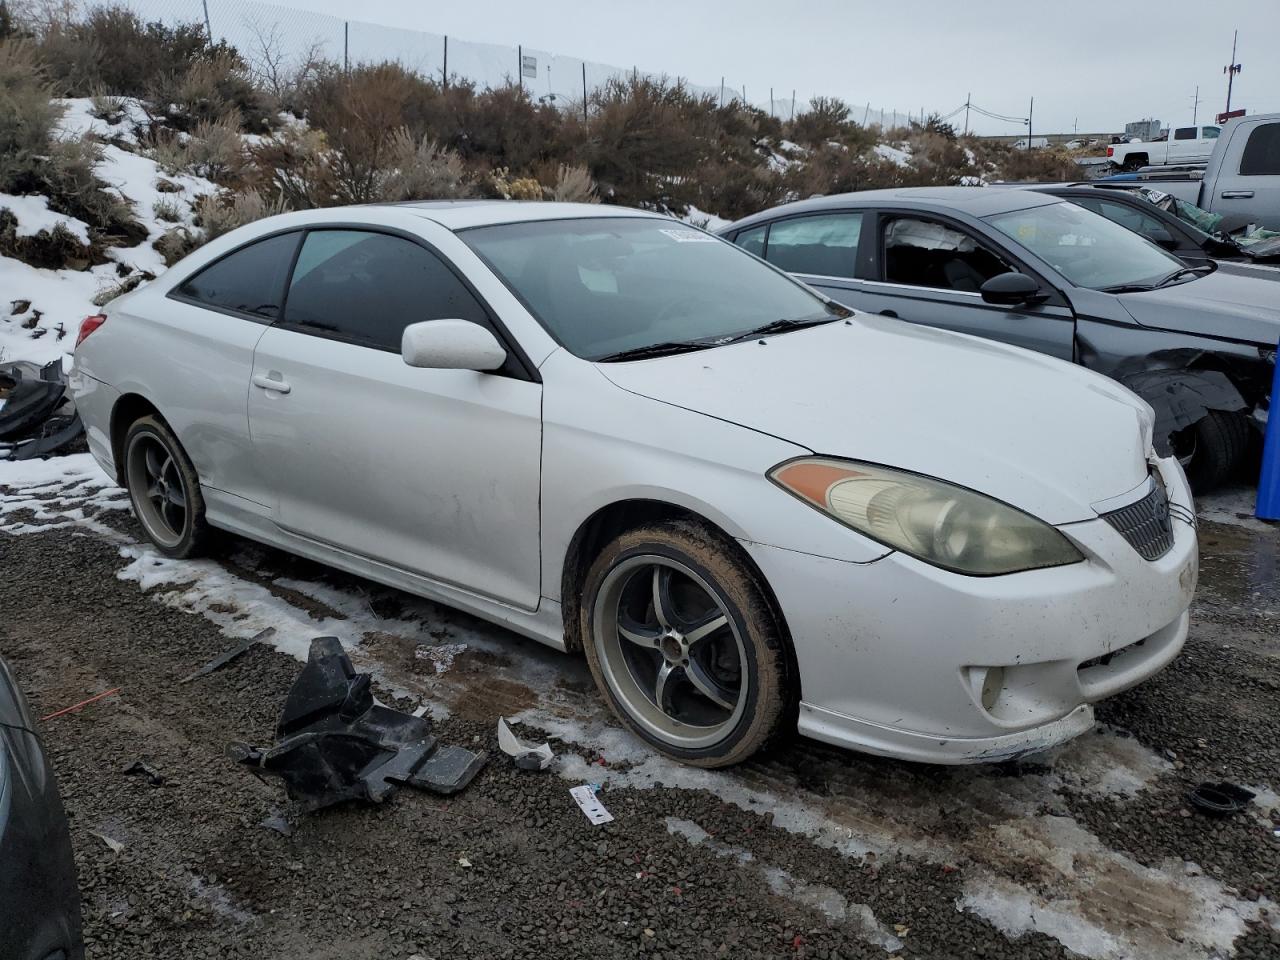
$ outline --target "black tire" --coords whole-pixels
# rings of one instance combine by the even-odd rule
[[[1143,167],[1148,165],[1148,156],[1144,155],[1133,156],[1127,157],[1121,167],[1122,171],[1129,172],[1137,171]]]
[[[704,768],[724,767],[743,761],[786,732],[798,690],[785,633],[752,567],[741,556],[736,545],[705,525],[687,521],[671,521],[649,525],[623,533],[602,549],[586,574],[579,623],[588,660],[595,682],[615,715],[638,736],[669,757]],[[724,619],[726,624],[702,640],[691,640],[698,625],[691,619],[677,645],[687,641],[683,672],[659,641],[652,650],[627,646],[621,624],[634,625],[622,609],[629,576],[641,592],[631,594],[632,611],[642,609],[648,575],[645,564],[653,568],[653,599],[643,619],[654,618],[658,625],[644,628],[660,630],[666,619],[658,615],[656,598],[660,573],[669,563],[683,583],[668,586],[672,629],[677,623],[677,589],[685,599],[701,597],[715,605],[702,622]],[[701,706],[726,713],[723,723],[701,726],[674,721],[679,733],[665,734],[655,731],[653,717],[661,724],[667,712],[661,685],[656,697],[643,692],[644,658],[654,655],[655,672],[673,667],[671,686],[695,702],[705,688],[694,681],[694,671],[723,695],[735,696],[732,707],[709,698]],[[678,741],[684,731],[691,737],[714,738],[714,742],[687,744]],[[738,663],[723,673],[727,655]],[[628,656],[642,661],[637,667],[628,662]]]
[[[1190,484],[1194,493],[1203,494],[1211,491],[1222,485],[1233,475],[1248,449],[1251,429],[1246,419],[1237,412],[1209,411],[1204,417],[1176,437],[1175,452],[1179,452]]]
[[[200,556],[206,551],[212,533],[205,520],[205,505],[196,471],[173,432],[159,417],[149,415],[140,418],[128,427],[121,447],[124,463],[123,472],[135,515],[148,538],[158,551],[169,557],[182,559]],[[155,494],[157,485],[148,470],[149,454],[151,463],[158,463],[160,492]]]

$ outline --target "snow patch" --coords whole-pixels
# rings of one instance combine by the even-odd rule
[[[881,143],[876,145],[873,149],[874,153],[881,158],[892,162],[901,167],[905,167],[910,166],[912,159],[911,153],[905,150],[886,144]]]
[[[49,210],[47,197],[41,196],[16,196],[0,192],[0,210],[7,210],[13,214],[17,222],[15,235],[19,237],[32,237],[43,231],[51,233],[59,225],[85,245],[89,244],[88,225],[81,220]]]

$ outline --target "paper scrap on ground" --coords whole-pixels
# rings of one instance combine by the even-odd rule
[[[545,742],[539,745],[521,740],[510,730],[504,718],[500,717],[498,721],[497,735],[500,749],[514,759],[517,767],[530,770],[543,770],[550,764],[554,756],[549,744]]]
[[[613,817],[599,800],[592,786],[584,784],[570,789],[571,794],[576,802],[593,825],[597,825],[613,821]]]

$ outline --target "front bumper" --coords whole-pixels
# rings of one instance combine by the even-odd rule
[[[773,588],[794,641],[801,682],[800,733],[862,751],[927,762],[956,763],[1000,760],[1046,748],[1086,731],[1094,721],[1089,704],[1140,683],[1172,661],[1186,640],[1189,608],[1199,572],[1195,527],[1174,518],[1174,546],[1156,561],[1145,561],[1106,521],[1099,519],[1061,526],[1087,559],[1069,566],[987,578],[958,576],[897,552],[871,563],[854,564],[753,543],[743,543]],[[1170,459],[1159,463],[1171,501],[1194,515],[1191,496],[1181,469]],[[982,676],[998,667],[999,678],[984,705]]]

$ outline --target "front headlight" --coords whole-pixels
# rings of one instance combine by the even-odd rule
[[[864,535],[931,564],[962,574],[988,576],[1075,563],[1085,559],[1072,543],[1054,527],[1004,503],[963,488],[915,474],[863,463],[822,458],[806,458],[783,463],[769,472],[769,478],[789,492]]]

